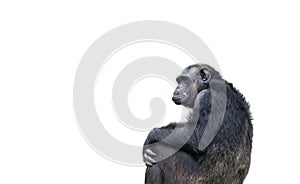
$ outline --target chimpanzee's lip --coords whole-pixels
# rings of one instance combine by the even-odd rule
[[[184,96],[176,95],[178,96],[173,96],[172,98],[173,102],[177,105],[181,105],[181,99],[185,96],[183,95]]]
[[[175,100],[179,100],[183,98],[185,96],[183,95],[181,96],[179,95],[175,96],[173,96],[172,99]]]

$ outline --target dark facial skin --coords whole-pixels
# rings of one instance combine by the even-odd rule
[[[180,74],[176,79],[176,80],[178,84],[173,94],[172,100],[173,100],[175,104],[179,105],[183,105],[189,107],[193,107],[197,93],[198,95],[197,85],[193,80],[191,76],[187,74]]]
[[[183,105],[187,107],[193,108],[194,107],[194,103],[198,93],[207,87],[207,84],[210,79],[210,74],[207,68],[203,67],[192,67],[184,70],[182,74],[177,77],[176,80],[178,84],[173,94],[172,100],[173,100],[175,104],[179,105]]]

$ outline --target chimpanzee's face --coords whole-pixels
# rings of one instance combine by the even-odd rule
[[[176,80],[178,84],[173,94],[172,100],[173,100],[175,104],[180,105],[182,105],[193,108],[198,93],[206,87],[210,79],[210,74],[208,69],[204,67],[198,68],[200,67],[193,67],[191,68],[185,69],[183,73],[176,78]]]

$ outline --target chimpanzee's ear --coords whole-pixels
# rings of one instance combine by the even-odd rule
[[[199,77],[200,82],[204,83],[208,83],[209,82],[211,78],[211,74],[208,68],[206,67],[201,67],[200,72],[200,79]]]

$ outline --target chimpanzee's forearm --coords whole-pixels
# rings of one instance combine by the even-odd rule
[[[174,148],[180,149],[187,152],[192,152],[196,153],[196,154],[200,152],[200,150],[198,150],[198,144],[199,144],[197,140],[199,140],[193,129],[193,127],[189,127],[192,125],[184,124],[176,124],[174,123],[167,126],[160,128],[153,129],[149,134],[144,144],[145,145],[149,145],[155,143],[160,142],[160,144]]]

